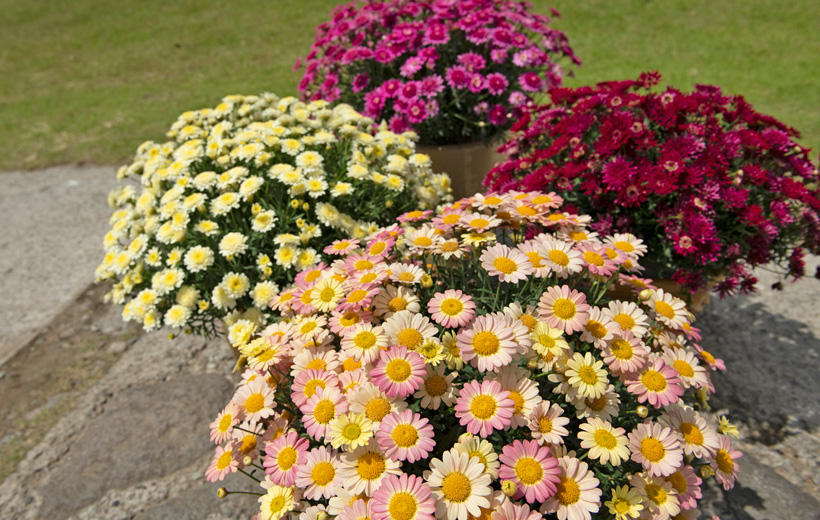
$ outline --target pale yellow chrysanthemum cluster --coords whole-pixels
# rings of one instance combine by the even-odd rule
[[[140,321],[148,331],[166,324],[208,334],[216,332],[217,319],[231,323],[241,318],[262,324],[280,284],[291,282],[295,272],[319,263],[324,246],[340,238],[365,236],[412,207],[432,208],[450,199],[449,177],[432,172],[429,156],[415,153],[414,133],[399,135],[378,127],[347,105],[332,106],[322,101],[308,103],[267,93],[256,96],[228,96],[216,107],[183,113],[168,131],[168,143],[143,142],[133,162],[116,173],[123,184],[108,196],[114,210],[104,242],[105,256],[96,271],[96,279],[116,281],[107,298],[124,306],[123,319]]]

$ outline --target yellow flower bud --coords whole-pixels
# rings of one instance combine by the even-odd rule
[[[294,209],[298,208],[301,202],[299,199],[293,199],[295,200],[291,200],[290,204],[293,209]]]
[[[252,464],[253,463],[253,459],[249,456],[246,455],[243,459],[243,464],[244,466],[248,466]]]
[[[227,497],[228,493],[226,489],[227,488],[221,487],[217,489],[217,496],[218,498],[223,499]]]
[[[653,296],[654,292],[653,290],[649,289],[645,289],[641,291],[640,292],[638,296],[641,301],[647,301]]]
[[[310,209],[310,205],[308,202],[304,202],[302,205],[302,209],[305,211],[307,211]]]
[[[516,494],[517,490],[517,485],[514,481],[508,480],[504,480],[501,484],[502,491],[506,496],[511,497]]]
[[[699,472],[702,478],[708,478],[713,476],[714,472],[710,466],[706,465],[700,467]]]
[[[639,417],[643,418],[647,417],[649,412],[647,407],[642,405],[640,405],[636,408],[636,412]]]
[[[421,279],[421,284],[424,288],[428,288],[432,287],[433,283],[432,279],[428,274],[424,274]]]
[[[394,204],[392,200],[387,200],[385,203],[385,207],[387,208],[391,208],[393,205]]]

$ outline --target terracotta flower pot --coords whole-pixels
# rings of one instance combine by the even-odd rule
[[[682,288],[681,285],[669,279],[657,279],[652,282],[654,286],[667,292],[687,303],[687,309],[694,314],[698,314],[702,312],[710,300],[710,293],[715,284],[719,280],[710,281],[705,288],[703,287],[694,293],[690,293]],[[619,299],[631,297],[635,292],[629,287],[619,285],[610,289],[606,294],[613,299]]]
[[[479,143],[469,143],[465,144],[436,146],[417,146],[417,152],[426,154],[431,157],[433,171],[446,173],[451,177],[453,194],[456,199],[472,195],[483,190],[482,183],[483,179],[497,161],[501,160],[502,156],[496,152],[496,146]]]

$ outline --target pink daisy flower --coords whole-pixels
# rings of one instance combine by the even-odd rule
[[[428,420],[413,412],[409,408],[401,412],[394,412],[383,418],[376,433],[376,439],[380,447],[388,457],[395,460],[413,462],[426,458],[431,450],[435,447],[434,431]]]
[[[598,512],[601,503],[600,499],[602,492],[599,486],[600,482],[589,469],[587,464],[573,457],[563,456],[558,459],[559,479],[556,492],[545,502],[540,510],[543,513],[555,513],[559,520],[591,520],[591,513]]]
[[[300,407],[308,401],[319,389],[332,388],[340,389],[338,377],[334,371],[310,369],[298,373],[295,378],[291,388],[291,397],[296,405]]]
[[[505,245],[501,244],[497,244],[488,248],[482,253],[480,258],[482,267],[492,276],[497,276],[501,282],[517,283],[518,281],[526,279],[528,275],[533,273],[534,269],[526,255],[516,249],[512,249]]]
[[[702,480],[697,475],[692,467],[688,465],[684,465],[675,472],[665,478],[666,481],[672,484],[673,489],[677,492],[677,496],[679,504],[682,509],[694,509],[702,496],[701,488]]]
[[[514,410],[514,403],[509,396],[509,392],[504,390],[497,381],[471,381],[463,386],[459,393],[454,412],[459,419],[460,424],[466,427],[467,431],[485,438],[495,430],[500,430],[509,426]]]
[[[240,387],[234,396],[232,401],[237,404],[246,420],[253,422],[263,419],[273,414],[274,398],[274,391],[264,378],[257,378]]]
[[[398,221],[403,223],[410,222],[417,222],[425,220],[434,212],[431,210],[415,210],[403,214],[396,218]]]
[[[344,507],[344,509],[338,515],[337,520],[368,520],[372,519],[372,501],[366,501],[362,499],[356,499],[350,504]]]
[[[699,388],[708,387],[710,383],[708,374],[705,368],[701,366],[693,351],[681,348],[673,349],[666,349],[661,357],[665,363],[676,371],[681,383],[684,388]]]
[[[389,276],[390,280],[404,284],[409,285],[415,284],[420,282],[425,273],[419,266],[406,263],[392,263],[389,267],[390,274]]]
[[[232,473],[237,471],[239,467],[239,462],[238,458],[239,454],[238,450],[234,450],[232,441],[223,446],[219,446],[215,449],[215,453],[211,463],[206,472],[206,479],[210,482],[214,482],[223,480],[227,474]]]
[[[303,459],[296,469],[295,485],[303,491],[305,498],[312,500],[328,499],[336,495],[336,487],[341,484],[337,468],[341,460],[335,451],[328,449],[323,445],[304,453]]]
[[[514,503],[508,500],[506,500],[492,512],[491,520],[542,520],[543,516],[539,512],[531,510],[528,506]]]
[[[383,480],[380,486],[373,496],[372,501],[373,520],[433,520],[436,508],[435,502],[429,485],[419,476],[402,474],[398,475],[391,475]]]
[[[309,447],[309,441],[305,438],[300,438],[298,432],[290,430],[272,442],[265,445],[265,456],[263,462],[265,472],[275,484],[287,487],[294,485],[296,478],[297,468],[304,463],[304,455]]]
[[[681,466],[683,459],[683,453],[678,438],[672,430],[658,423],[640,423],[629,435],[629,448],[631,452],[631,460],[641,464],[648,473],[654,476],[667,476],[673,473]]]
[[[692,407],[675,405],[665,409],[665,413],[659,417],[659,423],[669,427],[678,434],[685,455],[706,459],[714,456],[719,446],[719,437],[716,431],[707,425],[706,420],[696,411]]]
[[[346,287],[347,291],[345,297],[338,303],[337,308],[340,312],[357,311],[369,307],[374,297],[380,292],[380,287],[373,285],[363,285],[355,284],[350,284]]]
[[[635,373],[643,368],[647,361],[647,357],[649,352],[645,345],[629,331],[619,331],[607,342],[602,356],[604,361],[612,372],[617,375],[623,375]]]
[[[647,402],[657,408],[664,407],[677,401],[685,393],[675,370],[667,365],[658,357],[652,357],[641,371],[625,381],[628,391],[638,396],[638,402],[642,403]]]
[[[334,241],[323,249],[324,253],[329,255],[344,256],[356,249],[359,245],[359,241],[355,239],[342,239]]]
[[[382,257],[375,257],[365,254],[350,254],[344,261],[343,267],[345,272],[349,274],[364,272],[374,269],[378,264],[382,262]]]
[[[338,335],[343,336],[345,332],[352,330],[356,326],[361,323],[369,323],[372,319],[372,313],[364,310],[342,312],[338,310],[334,310],[328,322],[329,327],[331,332]]]
[[[502,465],[499,470],[499,477],[504,480],[510,480],[518,484],[518,488],[514,498],[519,499],[523,497],[529,503],[544,501],[555,493],[559,473],[557,461],[548,448],[540,445],[535,441],[531,440],[527,441],[516,440],[503,448],[499,459]]]
[[[382,349],[387,347],[388,343],[388,339],[381,326],[374,326],[369,323],[361,323],[342,333],[341,345],[342,351],[350,354],[357,360],[365,364],[373,363],[379,356]]]
[[[438,229],[447,230],[460,223],[462,218],[465,214],[463,210],[455,208],[445,208],[431,221]]]
[[[315,439],[318,440],[325,438],[330,422],[338,415],[346,412],[348,407],[348,403],[338,388],[325,388],[323,389],[317,389],[313,396],[299,408],[303,415],[302,420],[308,434]]]
[[[632,332],[636,337],[641,338],[647,332],[649,324],[649,320],[647,316],[638,306],[635,302],[627,301],[610,301],[604,312],[607,316],[619,326],[621,330]]]
[[[462,327],[468,324],[473,318],[475,314],[475,304],[472,297],[459,290],[454,290],[450,289],[442,293],[438,291],[428,303],[428,309],[433,320],[440,325],[449,328],[453,328]]]
[[[563,443],[563,437],[569,435],[566,426],[569,422],[569,418],[563,416],[563,409],[556,403],[551,403],[548,401],[541,401],[533,410],[529,416],[528,426],[531,432],[532,438],[544,445]]]
[[[426,341],[434,337],[438,331],[436,327],[430,321],[425,315],[407,310],[403,310],[395,313],[385,320],[383,324],[384,331],[387,335],[389,344],[400,346],[413,350],[419,347]]]
[[[240,408],[236,403],[230,402],[218,415],[214,421],[210,425],[210,440],[214,443],[220,443],[224,442],[231,437],[232,431],[234,426],[239,423],[241,415]]]
[[[498,226],[502,221],[492,215],[486,215],[479,213],[466,213],[461,216],[459,224],[469,229],[474,232],[481,233]]]
[[[395,243],[394,239],[388,237],[384,238],[374,238],[367,243],[365,250],[367,254],[373,257],[383,257],[388,254]]]
[[[582,331],[581,340],[587,342],[592,343],[597,349],[603,349],[606,345],[607,341],[613,337],[613,333],[617,331],[618,326],[607,317],[603,313],[599,307],[594,306],[589,309],[589,317]]]
[[[370,375],[372,382],[389,397],[396,397],[405,398],[414,392],[423,382],[426,373],[424,360],[421,355],[413,351],[408,351],[404,346],[395,346],[386,351],[382,351]]]
[[[522,243],[518,246],[518,250],[528,258],[534,269],[534,278],[544,278],[549,276],[552,272],[549,266],[545,263],[545,259],[536,240],[529,240]]]
[[[588,243],[580,245],[576,248],[580,254],[586,268],[593,274],[605,277],[610,277],[617,269],[617,265],[610,260],[604,253],[599,245]]]
[[[733,449],[731,442],[727,436],[720,436],[718,448],[714,456],[710,460],[710,467],[715,471],[715,477],[721,484],[725,490],[732,489],[738,472],[740,468],[736,460],[742,456],[741,452]]]
[[[564,285],[560,287],[551,286],[544,292],[539,300],[538,309],[539,315],[550,327],[559,329],[568,334],[582,330],[588,319],[590,306],[586,302],[585,294],[574,289],[570,290],[569,286]]]
[[[494,371],[501,367],[510,363],[518,348],[518,344],[514,335],[514,330],[510,325],[512,320],[504,316],[478,316],[468,328],[462,329],[457,336],[457,344],[463,360],[469,362],[483,372]]]

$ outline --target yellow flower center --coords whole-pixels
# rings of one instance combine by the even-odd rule
[[[319,358],[313,358],[306,366],[307,369],[324,370],[327,368],[327,364],[323,359]]]
[[[325,399],[318,402],[314,408],[313,415],[317,423],[322,424],[327,424],[335,417],[335,404],[329,400]]]
[[[463,473],[454,471],[448,474],[442,481],[441,491],[445,499],[451,502],[460,503],[465,501],[471,496],[472,488],[470,481]]]
[[[391,437],[394,442],[398,447],[405,448],[415,446],[419,438],[417,429],[413,426],[408,424],[398,424],[393,430]]]
[[[358,271],[364,271],[372,268],[374,265],[371,261],[364,259],[358,259],[354,264],[354,269]]]
[[[385,369],[385,373],[391,381],[400,383],[406,381],[410,376],[412,372],[412,367],[406,360],[398,358],[396,359],[392,359],[387,365]]]
[[[613,317],[613,321],[614,321],[620,325],[622,329],[626,330],[630,330],[634,327],[636,323],[632,317],[624,313],[620,313]]]
[[[439,375],[432,375],[426,379],[424,384],[426,392],[431,396],[436,397],[443,395],[446,391],[448,386],[445,378]]]
[[[562,320],[570,320],[576,315],[576,305],[570,298],[557,298],[553,304],[553,312],[555,316]]]
[[[225,414],[220,420],[218,426],[218,431],[225,433],[231,426],[233,421],[232,414]]]
[[[406,299],[400,296],[396,296],[389,301],[387,306],[390,311],[394,313],[405,309],[407,305]]]
[[[298,453],[293,447],[287,446],[281,450],[278,454],[276,462],[279,467],[282,471],[288,471],[296,462],[298,457]]]
[[[607,403],[606,396],[605,394],[594,399],[585,399],[586,405],[591,409],[595,411],[601,411]]]
[[[581,366],[578,371],[578,376],[581,381],[587,385],[591,386],[597,384],[598,380],[598,375],[596,371],[593,367],[589,366]]]
[[[354,358],[351,357],[344,360],[342,364],[343,370],[349,372],[356,370],[362,367],[362,363],[358,361]]]
[[[310,283],[315,281],[316,280],[320,277],[322,271],[317,269],[308,273],[305,277],[306,282]]]
[[[556,264],[560,266],[565,267],[569,264],[570,259],[566,253],[557,249],[553,249],[548,252],[548,256],[551,261]]]
[[[661,373],[655,370],[649,369],[644,372],[640,377],[642,383],[650,392],[660,392],[666,389],[668,385],[665,376]]]
[[[553,199],[547,195],[538,195],[531,199],[532,203],[537,205],[546,204],[550,203]]]
[[[599,254],[593,251],[586,251],[583,255],[584,260],[590,264],[600,267],[604,265],[604,261],[603,257]]]
[[[617,441],[614,435],[610,432],[604,429],[597,429],[594,434],[594,440],[596,444],[608,450],[615,448],[617,444]]]
[[[375,345],[377,341],[376,335],[369,331],[364,330],[356,334],[353,339],[353,342],[356,347],[360,349],[365,350],[369,349]]]
[[[580,488],[577,482],[573,479],[563,475],[557,485],[556,497],[560,504],[567,506],[577,503],[580,499]]]
[[[224,451],[217,460],[216,469],[221,471],[228,467],[231,463],[233,458],[231,451]]]
[[[471,227],[478,228],[483,228],[489,226],[490,222],[487,219],[479,217],[471,220],[469,224]]]
[[[542,481],[543,477],[543,469],[540,463],[531,457],[521,457],[516,463],[514,469],[516,476],[521,483],[528,486],[534,485]]]
[[[343,250],[350,246],[350,242],[348,241],[341,241],[336,244],[332,247],[336,250]]]
[[[614,247],[628,253],[634,251],[635,249],[633,245],[629,242],[625,241],[616,241],[613,245],[614,245]]]
[[[347,423],[341,431],[342,437],[350,441],[357,440],[362,433],[361,427],[358,424],[354,423]]]
[[[519,319],[520,319],[523,324],[530,330],[534,329],[537,324],[537,320],[534,316],[525,313],[521,315]]]
[[[715,363],[717,361],[716,360],[713,355],[707,351],[704,350],[700,352],[700,354],[705,361],[710,364],[710,365]]]
[[[493,262],[495,269],[505,274],[509,275],[517,270],[517,264],[512,260],[506,257],[497,257]]]
[[[418,236],[413,240],[413,244],[417,246],[423,247],[427,247],[431,246],[433,242],[432,239],[426,236]]]
[[[659,314],[671,320],[675,317],[675,312],[672,306],[661,300],[657,300],[654,304],[655,311]]]
[[[440,246],[441,251],[446,253],[455,252],[459,247],[459,243],[454,240],[449,241],[442,242]]]
[[[715,460],[720,471],[727,474],[732,474],[734,467],[734,463],[731,456],[727,451],[723,449],[719,449],[715,457]]]
[[[619,498],[615,498],[613,501],[614,508],[617,514],[624,515],[630,511],[631,507],[630,503],[623,499]]]
[[[385,398],[377,397],[368,401],[365,407],[365,414],[370,421],[375,422],[380,422],[384,417],[390,413],[391,409],[390,403]]]
[[[357,303],[363,300],[367,295],[367,291],[362,289],[356,289],[349,294],[347,298],[347,302],[352,303]]]
[[[553,428],[553,423],[551,419],[547,417],[541,417],[538,422],[538,428],[539,432],[543,434],[547,434],[551,432]]]
[[[362,276],[359,281],[364,284],[371,283],[376,280],[376,278],[379,276],[375,273],[370,272],[372,273],[367,273]]]
[[[358,459],[357,467],[357,471],[360,477],[365,480],[374,480],[380,477],[384,473],[386,466],[383,457],[377,453],[371,452],[367,452]]]
[[[413,328],[403,328],[397,335],[398,344],[412,350],[419,345],[424,339],[421,333],[417,330]]]
[[[322,388],[322,389],[326,388],[326,383],[321,379],[310,379],[305,385],[304,392],[305,396],[309,398],[314,395],[314,394],[318,388]]]
[[[686,493],[688,488],[687,484],[686,479],[680,471],[677,471],[667,477],[666,476],[666,480],[672,484],[673,488],[677,491],[679,495]]]
[[[532,216],[536,214],[536,210],[528,206],[520,206],[516,208],[516,211],[523,216]]]
[[[704,440],[703,435],[701,431],[696,425],[691,423],[683,422],[680,426],[679,430],[687,443],[699,446],[703,444]]]
[[[552,337],[548,334],[538,334],[537,338],[537,342],[542,345],[547,349],[552,349],[557,341]]]
[[[256,435],[252,434],[246,434],[243,438],[240,447],[240,451],[244,454],[249,454],[252,450],[256,448],[257,442]]]
[[[666,451],[663,444],[655,438],[647,437],[641,441],[640,450],[643,456],[649,461],[653,463],[656,463],[663,459]]]
[[[388,509],[391,519],[398,520],[410,520],[415,517],[417,509],[417,501],[409,492],[401,492],[393,494],[388,505]]]
[[[398,279],[403,282],[412,282],[415,280],[415,276],[411,272],[407,271],[403,271],[398,275]]]
[[[610,345],[610,349],[613,355],[617,358],[621,360],[629,360],[633,358],[633,349],[629,341],[622,339],[614,339]]]
[[[524,405],[524,398],[519,392],[512,390],[509,391],[509,396],[512,400],[514,404],[514,414],[520,414],[523,409]]]
[[[537,251],[530,251],[525,253],[528,258],[535,268],[539,268],[543,266],[542,262],[543,258]]]
[[[684,360],[676,359],[673,363],[673,367],[681,376],[690,378],[694,376],[694,370],[690,364]]]
[[[473,342],[474,351],[481,356],[490,356],[495,354],[498,352],[500,345],[498,338],[493,332],[487,331],[482,331],[474,335]]]
[[[323,461],[316,464],[311,471],[311,478],[314,484],[320,486],[324,486],[331,482],[334,479],[336,471],[332,463]]]
[[[606,336],[607,330],[600,322],[593,320],[589,320],[585,326],[585,330],[591,335],[597,339],[600,339]]]
[[[456,316],[460,314],[464,308],[464,307],[461,301],[455,298],[449,298],[442,301],[440,306],[442,313],[443,313],[449,316]]]
[[[245,401],[245,408],[247,412],[252,414],[257,412],[263,409],[264,405],[264,396],[260,393],[254,393],[247,397]]]
[[[378,255],[384,251],[386,247],[386,243],[381,241],[373,244],[368,252],[372,255]]]
[[[326,287],[319,293],[319,300],[325,303],[331,302],[335,298],[336,293],[334,289],[330,287]]]
[[[662,505],[666,503],[668,499],[668,496],[665,490],[659,485],[650,483],[645,486],[644,490],[646,495],[649,500],[658,505]]]
[[[483,394],[479,394],[473,398],[470,404],[470,410],[473,416],[481,420],[485,420],[493,416],[497,408],[497,404],[495,398],[491,396]]]
[[[485,198],[484,199],[484,203],[487,205],[491,206],[500,204],[504,201],[499,197],[495,196],[489,196]]]

